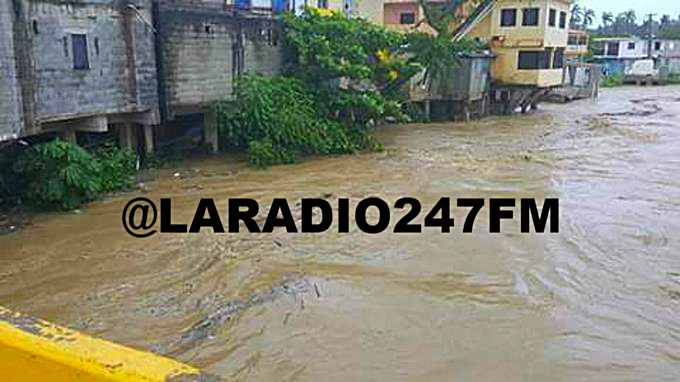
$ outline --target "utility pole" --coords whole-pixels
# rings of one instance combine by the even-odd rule
[[[652,52],[654,35],[653,24],[654,23],[653,18],[655,14],[648,14],[648,42],[647,46],[648,50],[648,55],[647,55],[649,59],[653,58],[653,56]]]

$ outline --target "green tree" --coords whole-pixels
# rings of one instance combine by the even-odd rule
[[[636,12],[632,9],[630,9],[623,14],[626,25],[626,33],[631,34],[633,34],[637,25],[637,17]]]
[[[584,12],[582,7],[577,3],[576,3],[572,5],[570,12],[570,21],[572,28],[576,28],[581,24],[583,20],[583,16]]]
[[[605,29],[610,27],[614,22],[614,14],[611,12],[603,12],[602,17],[602,24]]]
[[[590,9],[584,8],[582,18],[582,25],[584,30],[588,28],[591,24],[592,25],[595,19],[596,15],[594,10]]]
[[[417,0],[424,12],[424,22],[435,30],[434,36],[424,32],[413,32],[408,35],[409,51],[413,60],[425,68],[424,80],[428,87],[432,87],[432,82],[446,73],[448,69],[459,64],[461,56],[466,53],[482,51],[487,48],[486,44],[479,41],[464,39],[456,40],[454,35],[460,24],[464,19],[464,15],[457,13],[458,8],[466,2],[462,0],[451,0],[443,5],[425,0]],[[474,4],[465,3],[473,7],[481,5],[482,0],[475,0]]]

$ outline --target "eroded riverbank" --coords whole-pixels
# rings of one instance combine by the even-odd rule
[[[146,184],[148,198],[173,197],[173,219],[189,220],[200,197],[212,197],[224,206],[228,198],[247,197],[269,203],[272,198],[345,197],[356,199],[377,195],[390,202],[409,195],[431,207],[440,197],[560,197],[560,235],[520,235],[519,221],[503,223],[503,234],[425,231],[421,234],[351,234],[290,235],[280,232],[269,235],[157,235],[147,240],[132,240],[120,226],[120,213],[131,195],[123,195],[85,207],[80,214],[39,216],[23,231],[0,238],[0,304],[121,343],[168,354],[219,375],[238,380],[374,380],[526,379],[673,380],[680,378],[680,270],[679,243],[675,235],[680,224],[680,87],[626,88],[604,91],[599,101],[545,106],[534,115],[484,119],[473,123],[399,126],[379,130],[387,150],[382,153],[323,159],[261,171],[216,159],[193,161]],[[488,211],[481,211],[479,221],[488,220]],[[466,215],[455,213],[457,226]]]

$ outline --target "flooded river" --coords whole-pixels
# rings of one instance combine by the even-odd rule
[[[566,105],[545,105],[532,115],[485,119],[468,124],[413,125],[384,128],[377,133],[386,144],[386,152],[317,160],[261,171],[219,158],[185,163],[181,168],[158,172],[146,185],[148,198],[173,197],[173,221],[188,222],[200,197],[214,197],[225,215],[228,197],[254,198],[267,207],[273,198],[346,197],[356,200],[375,195],[392,202],[403,196],[417,197],[427,209],[442,197],[560,198],[560,234],[520,234],[519,221],[504,221],[502,234],[488,234],[488,208],[480,212],[474,234],[461,233],[466,210],[455,210],[456,226],[449,235],[427,228],[420,234],[383,234],[371,236],[353,229],[350,234],[292,235],[277,231],[273,235],[229,234],[156,235],[146,240],[131,239],[122,228],[120,214],[126,202],[141,193],[123,195],[87,206],[79,213],[39,216],[21,232],[0,237],[0,304],[114,341],[171,356],[228,379],[264,381],[363,380],[680,380],[680,87],[610,89],[596,102],[585,101]]]

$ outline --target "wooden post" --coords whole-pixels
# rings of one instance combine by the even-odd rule
[[[431,119],[431,104],[429,100],[426,100],[424,103],[424,109],[425,115],[428,121],[432,120]]]

